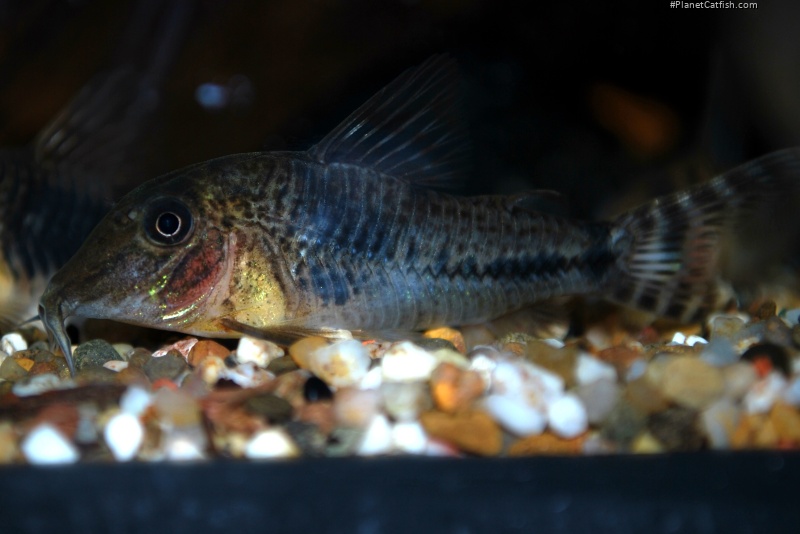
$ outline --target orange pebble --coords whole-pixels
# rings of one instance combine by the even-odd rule
[[[169,379],[165,378],[160,378],[153,382],[152,387],[152,391],[156,391],[160,389],[165,388],[175,391],[177,391],[178,387],[176,383]]]
[[[772,371],[773,367],[771,360],[768,356],[758,356],[753,359],[753,364],[757,374],[760,378],[764,378]]]

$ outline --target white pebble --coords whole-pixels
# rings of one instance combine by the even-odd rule
[[[273,374],[257,366],[252,363],[244,363],[237,365],[233,368],[224,367],[219,369],[221,377],[230,380],[243,388],[252,388],[260,386],[272,381],[275,377]]]
[[[704,347],[701,353],[701,359],[710,365],[717,367],[724,367],[733,364],[739,360],[740,354],[736,351],[728,338],[722,337],[716,337]]]
[[[309,356],[309,369],[317,376],[329,385],[336,387],[350,386],[358,383],[366,375],[371,363],[371,359],[367,351],[358,340],[346,340],[322,347],[312,352]]]
[[[796,376],[788,385],[783,394],[783,399],[789,404],[796,407],[800,407],[800,376]]]
[[[373,419],[366,430],[357,449],[357,454],[365,456],[369,456],[385,454],[392,450],[392,427],[387,417],[383,415],[376,415]]]
[[[12,332],[2,336],[0,339],[0,349],[7,354],[11,355],[18,351],[27,350],[28,345],[22,335],[16,332]]]
[[[165,448],[165,459],[175,461],[193,461],[205,459],[201,444],[191,438],[182,436],[176,438],[168,439]]]
[[[103,367],[115,372],[119,372],[123,370],[128,368],[129,363],[127,361],[117,360],[111,360],[103,363]]]
[[[15,383],[12,388],[12,392],[19,397],[23,397],[35,395],[51,390],[68,389],[75,387],[75,383],[71,380],[61,380],[56,374],[49,373],[33,376],[28,380]]]
[[[491,389],[492,376],[497,364],[497,360],[485,354],[479,354],[472,358],[471,359],[469,369],[478,373],[486,385],[487,389]]]
[[[625,380],[627,382],[631,382],[643,376],[648,368],[648,364],[644,359],[638,358],[632,361],[626,373]]]
[[[740,414],[738,409],[731,400],[723,398],[713,403],[700,414],[700,426],[709,440],[710,448],[718,450],[724,450],[730,448],[730,437],[738,422]]]
[[[782,396],[787,384],[786,380],[780,373],[773,371],[762,379],[755,383],[745,395],[743,401],[745,409],[749,413],[765,413],[769,411],[777,400]]]
[[[560,437],[568,439],[576,437],[586,431],[588,427],[588,419],[585,407],[577,396],[571,393],[568,393],[560,398],[548,404],[548,420],[550,428]]]
[[[284,351],[272,342],[248,337],[242,337],[239,342],[236,351],[236,360],[240,363],[252,363],[261,368],[266,369],[270,362],[284,355]]]
[[[675,332],[671,341],[671,344],[677,345],[681,345],[685,344],[686,340],[686,335],[680,332]]]
[[[283,429],[277,428],[271,428],[257,433],[249,440],[245,448],[244,453],[245,457],[252,459],[287,458],[299,456],[299,450],[289,435]]]
[[[129,413],[122,412],[115,415],[110,419],[105,427],[104,432],[105,441],[115,458],[119,461],[128,461],[134,458],[143,441],[144,435],[144,429],[142,424],[138,417]]]
[[[590,355],[581,353],[578,357],[575,371],[575,379],[579,385],[585,385],[603,379],[616,381],[617,375],[615,368],[611,365],[602,361],[595,357]]]
[[[493,394],[486,397],[483,402],[484,408],[497,423],[513,434],[521,436],[539,435],[545,430],[547,419],[544,407],[534,407],[519,397],[499,394]]]
[[[143,414],[148,407],[152,404],[153,398],[150,392],[138,386],[130,386],[121,396],[119,405],[122,412],[128,414],[138,417]]]
[[[79,459],[79,451],[56,427],[46,423],[38,426],[31,431],[21,443],[21,450],[29,463],[40,465],[76,463]]]
[[[522,360],[510,360],[512,361],[499,362],[495,368],[492,378],[492,391],[499,394],[518,395],[525,397],[530,403],[540,405],[560,396],[564,390],[564,380],[558,375],[540,366]]]
[[[112,346],[117,352],[124,361],[127,361],[131,353],[133,352],[134,348],[132,345],[125,343],[116,343],[112,345]]]
[[[786,324],[791,327],[800,323],[800,308],[793,308],[795,309],[784,310],[780,315]]]
[[[693,346],[699,344],[708,344],[708,340],[700,336],[696,335],[690,335],[686,340],[686,344],[690,346]]]
[[[428,444],[428,437],[419,421],[396,423],[391,431],[393,449],[406,453],[413,454],[421,454],[426,451]]]
[[[378,389],[382,385],[383,381],[382,369],[380,365],[379,365],[369,370],[357,385],[358,389],[369,390]]]
[[[416,420],[421,412],[426,409],[430,408],[431,400],[427,383],[425,382],[386,382],[381,386],[380,391],[382,395],[385,412],[395,421],[411,421]]]
[[[382,360],[383,380],[388,381],[413,381],[428,380],[439,362],[435,356],[407,340],[394,345],[383,355]]]
[[[586,410],[588,420],[590,424],[597,425],[601,424],[611,412],[616,404],[620,395],[620,388],[616,381],[617,380],[601,379],[588,384],[578,386],[574,391],[580,398]]]

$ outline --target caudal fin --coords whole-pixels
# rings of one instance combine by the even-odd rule
[[[790,244],[796,243],[798,224],[792,224],[800,195],[800,147],[772,153],[734,169],[708,182],[682,192],[657,199],[622,215],[614,223],[613,239],[627,252],[620,258],[621,275],[615,280],[609,297],[621,303],[683,321],[696,321],[715,306],[724,271],[737,272],[737,263],[758,264],[761,257],[789,252]]]

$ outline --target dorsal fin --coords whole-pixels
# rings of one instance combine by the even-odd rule
[[[346,163],[362,166],[418,184],[439,185],[464,172],[468,165],[466,129],[456,110],[456,99],[458,75],[455,61],[445,55],[435,55],[417,67],[406,71],[363,104],[308,152],[315,160],[326,163]]]

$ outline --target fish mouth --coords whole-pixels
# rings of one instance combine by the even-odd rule
[[[71,342],[69,337],[66,332],[65,323],[65,319],[70,315],[74,307],[69,301],[54,296],[49,287],[40,300],[39,309],[39,316],[48,334],[50,341],[51,350],[58,348],[62,351],[67,362],[71,376],[75,376],[75,367],[71,351]]]

